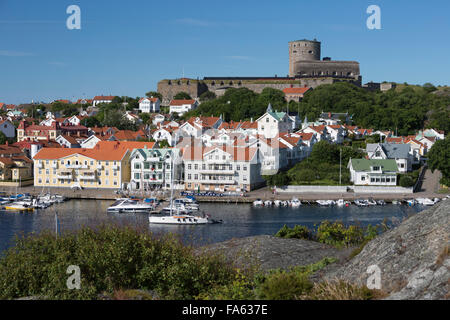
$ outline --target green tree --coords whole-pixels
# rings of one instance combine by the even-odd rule
[[[213,100],[217,98],[216,94],[208,90],[208,91],[205,92],[201,94],[199,98],[201,102],[203,102]]]
[[[8,139],[7,138],[5,134],[1,131],[0,132],[0,145],[4,145]]]
[[[188,93],[184,92],[180,92],[178,93],[174,96],[175,101],[176,100],[188,100],[192,99],[190,95]]]
[[[444,140],[438,140],[433,146],[428,153],[428,160],[427,164],[432,171],[439,170],[442,174],[441,183],[447,186],[450,186],[450,139],[448,135]]]
[[[150,98],[150,97],[154,97],[159,99],[161,102],[163,99],[163,97],[161,93],[154,91],[150,91],[146,93],[146,96]]]

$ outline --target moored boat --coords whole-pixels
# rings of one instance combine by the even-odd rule
[[[290,202],[291,207],[296,208],[301,206],[301,201],[297,198],[293,198]]]

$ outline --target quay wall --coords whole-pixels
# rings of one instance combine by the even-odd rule
[[[277,187],[276,191],[279,193],[346,193],[347,191],[347,186],[315,186],[303,185],[301,186],[291,186]]]

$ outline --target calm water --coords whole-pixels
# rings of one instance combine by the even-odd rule
[[[341,220],[345,223],[359,222],[363,225],[377,224],[387,218],[390,223],[397,224],[410,215],[417,213],[425,208],[420,206],[410,207],[403,205],[392,205],[368,207],[358,207],[353,205],[347,208],[331,207],[323,207],[304,205],[299,208],[254,208],[247,204],[225,204],[201,203],[201,209],[207,213],[211,214],[214,219],[222,219],[224,224],[188,226],[149,225],[146,214],[114,214],[106,213],[106,208],[114,202],[112,201],[80,200],[73,200],[60,204],[56,204],[45,210],[39,210],[32,213],[17,213],[0,211],[0,253],[13,244],[15,234],[22,233],[39,232],[43,230],[55,230],[55,210],[58,214],[61,231],[77,229],[83,226],[94,226],[104,223],[126,224],[127,225],[144,227],[156,233],[174,232],[181,235],[186,242],[196,244],[219,242],[231,239],[257,235],[273,235],[285,224],[292,227],[296,224],[306,225],[311,228],[316,224],[327,219],[332,221]]]

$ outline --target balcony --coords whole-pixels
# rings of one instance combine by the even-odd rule
[[[73,178],[74,177],[70,174],[71,175],[57,175],[57,178],[61,180],[72,180]]]
[[[201,168],[200,173],[205,174],[217,174],[230,175],[234,175],[236,171],[232,170],[214,169],[202,169]]]
[[[103,168],[104,167],[100,164],[99,163],[96,167],[97,170],[102,170]]]
[[[87,165],[77,164],[66,164],[65,167],[69,169],[88,169],[88,166]]]
[[[95,175],[80,175],[79,178],[81,180],[86,180],[93,181],[97,178],[96,177]]]
[[[200,180],[199,182],[203,184],[219,184],[228,185],[232,185],[236,184],[236,181],[234,180]]]

